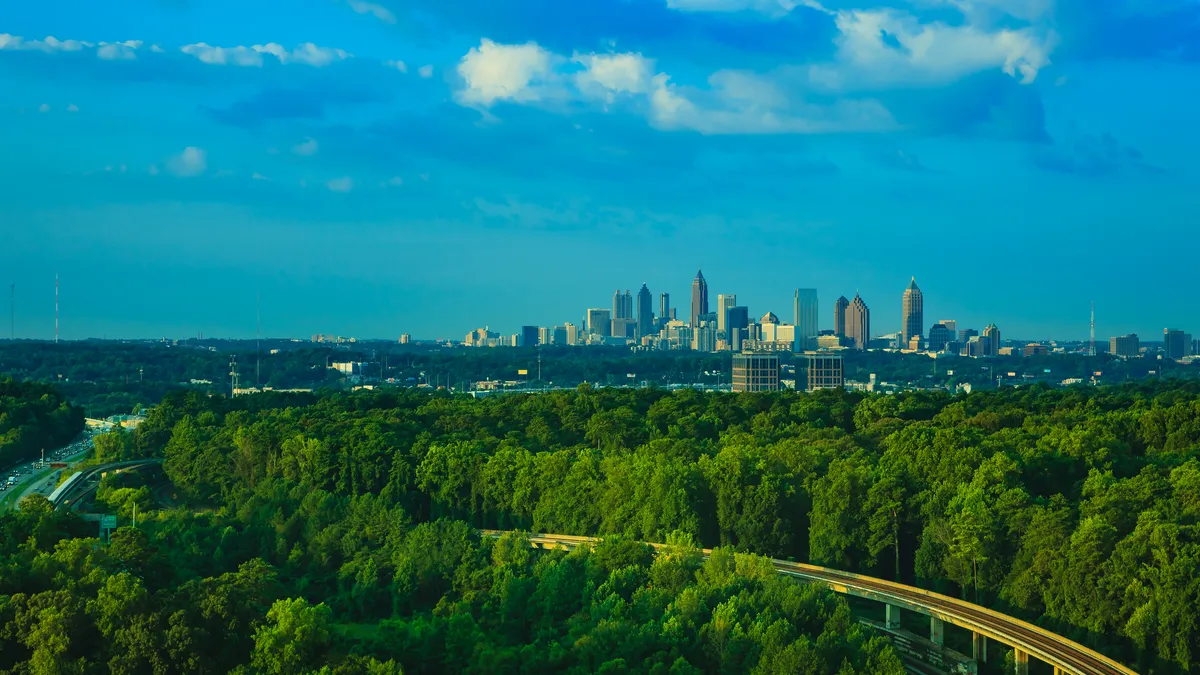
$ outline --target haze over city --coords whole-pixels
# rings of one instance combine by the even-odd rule
[[[1136,332],[1152,340],[1166,326],[1189,326],[1200,305],[1180,276],[1192,266],[1186,243],[1200,205],[1194,165],[1200,142],[1185,131],[1200,115],[1197,9],[1192,0],[1015,2],[996,1],[791,3],[739,0],[555,3],[527,0],[486,7],[460,2],[141,2],[126,11],[79,0],[11,6],[0,23],[0,137],[11,160],[2,166],[3,285],[16,284],[16,336],[52,338],[54,274],[62,281],[62,337],[254,336],[256,296],[260,296],[265,334],[455,337],[484,324],[503,331],[578,320],[588,307],[605,306],[614,289],[648,287],[682,300],[697,266],[702,266],[714,293],[733,293],[756,314],[788,316],[793,288],[818,288],[821,328],[830,328],[832,301],[861,292],[880,332],[900,329],[900,293],[913,275],[926,293],[926,316],[981,327],[993,321],[1013,337],[1085,339],[1092,300],[1101,337]]]

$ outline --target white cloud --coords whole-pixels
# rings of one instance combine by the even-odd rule
[[[811,85],[830,90],[853,90],[897,86],[945,84],[970,73],[997,68],[1027,84],[1034,81],[1039,71],[1050,63],[1049,56],[1056,39],[1053,33],[1033,28],[1003,29],[991,32],[972,24],[950,25],[939,22],[921,24],[914,16],[891,9],[839,11],[835,22],[840,34],[835,40],[837,53],[833,62],[809,66],[807,76]]]
[[[584,70],[575,74],[575,82],[580,91],[589,94],[602,96],[611,102],[614,93],[642,94],[648,91],[654,76],[653,62],[636,53],[606,54],[589,54],[583,55],[576,53],[572,60],[584,66]]]
[[[381,21],[391,24],[395,23],[396,19],[393,13],[383,6],[361,0],[348,0],[348,3],[352,10],[359,14],[372,15]]]
[[[154,53],[164,53],[164,52],[163,48],[158,45],[153,45],[150,47],[150,51]]]
[[[315,139],[307,137],[305,141],[296,145],[292,148],[292,152],[297,155],[304,156],[311,156],[316,154],[319,149],[319,144]]]
[[[321,67],[328,65],[334,62],[351,58],[352,54],[340,49],[323,47],[310,43],[304,43],[290,51],[276,43],[252,46],[216,47],[202,42],[183,46],[181,50],[205,63],[215,65],[232,65],[248,67],[260,67],[264,64],[263,55],[272,55],[282,64],[289,64],[293,63]]]
[[[179,154],[169,159],[167,163],[167,169],[175,175],[185,177],[193,177],[203,174],[207,168],[207,160],[205,150],[190,145]]]
[[[39,106],[38,111],[41,113],[47,113],[51,111],[51,107],[48,103],[44,103]]]
[[[433,65],[422,65],[418,70],[418,74],[420,78],[428,79],[432,77],[434,70]]]
[[[557,57],[533,42],[517,45],[506,45],[483,39],[479,47],[473,48],[461,59],[457,69],[466,86],[456,94],[460,102],[469,105],[478,104],[489,106],[499,99],[525,103],[539,100],[546,91],[546,84],[556,78],[552,67]]]
[[[72,103],[67,106],[66,110],[71,113],[75,113],[79,112],[79,107],[75,104]]]
[[[43,40],[27,40],[22,37],[0,32],[0,50],[33,50],[42,51],[47,53],[80,51],[86,47],[92,47],[92,44],[75,40],[59,40],[51,35]]]
[[[136,51],[142,47],[143,41],[131,40],[122,42],[101,42],[97,50],[97,57],[103,60],[132,60],[137,58]]]
[[[394,68],[403,73],[408,73],[408,68],[406,63],[402,61],[398,60],[390,60],[384,62],[384,65],[390,68]]]
[[[686,12],[725,12],[754,11],[773,16],[782,16],[787,14],[798,7],[807,7],[824,11],[820,4],[813,0],[667,0],[667,7]]]
[[[343,177],[331,180],[325,185],[329,190],[334,192],[345,193],[351,191],[354,185],[352,178],[348,177]]]
[[[269,181],[272,179],[260,173],[256,172],[252,174],[252,180],[265,181]]]

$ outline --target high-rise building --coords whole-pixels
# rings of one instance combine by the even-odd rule
[[[561,346],[567,344],[567,331],[565,326],[556,326],[553,330],[553,343],[557,346]]]
[[[923,295],[915,282],[914,276],[902,296],[902,318],[901,343],[907,346],[913,336],[924,336],[923,309]]]
[[[809,392],[821,389],[836,389],[844,386],[844,366],[842,354],[815,352],[809,352],[804,355],[807,363],[807,382],[805,388]]]
[[[564,325],[565,331],[565,342],[569,345],[575,345],[579,344],[579,334],[578,327],[571,323],[567,323]]]
[[[1110,338],[1110,353],[1114,356],[1125,358],[1134,357],[1138,356],[1140,352],[1140,342],[1139,337],[1135,334],[1130,334],[1117,337],[1115,336]]]
[[[697,328],[700,316],[709,313],[708,298],[708,287],[702,271],[698,270],[697,274],[692,283],[691,292],[691,304],[690,325]]]
[[[961,345],[965,345],[969,341],[971,337],[979,336],[979,332],[975,329],[968,328],[958,332],[958,341]]]
[[[749,320],[748,308],[743,306],[733,306],[728,309],[725,325],[726,339],[727,343],[732,351],[740,351],[741,347],[741,341],[747,336],[746,332],[750,325]]]
[[[716,315],[712,313],[706,313],[696,316],[696,325],[692,332],[692,349],[701,352],[712,352],[716,351],[717,341],[717,326]]]
[[[870,311],[866,304],[857,292],[855,297],[849,304],[845,312],[845,336],[854,341],[854,348],[860,350],[867,349],[871,338],[870,323]]]
[[[833,334],[837,336],[846,336],[846,328],[847,312],[850,302],[844,296],[840,296],[835,303],[834,312],[834,330]]]
[[[736,294],[719,294],[717,301],[717,326],[718,332],[723,334],[728,341],[728,330],[727,326],[728,314],[729,309],[736,306]]]
[[[796,289],[794,293],[794,322],[795,330],[794,351],[799,352],[816,349],[816,341],[818,333],[818,301],[816,289]]]
[[[611,336],[612,321],[610,311],[602,308],[590,308],[587,312],[587,319],[586,328],[589,333],[603,337],[607,337]]]
[[[1164,354],[1165,358],[1173,360],[1178,360],[1190,355],[1191,351],[1191,338],[1189,334],[1185,333],[1181,330],[1166,328],[1164,331]]]
[[[929,350],[935,352],[943,351],[948,343],[955,341],[955,336],[951,328],[944,323],[932,324],[929,332],[928,345]]]
[[[1039,343],[1029,343],[1024,346],[1023,351],[1024,357],[1030,357],[1045,356],[1051,352],[1048,347]]]
[[[619,289],[614,292],[612,303],[612,319],[617,319],[626,318],[624,311],[624,300],[623,295]]]
[[[519,346],[526,347],[534,347],[538,345],[539,335],[539,330],[537,326],[522,326],[519,336]]]
[[[780,358],[777,354],[763,353],[742,354],[738,353],[733,355],[732,368],[732,392],[749,392],[780,391],[779,367]]]
[[[410,334],[406,333],[401,335],[399,340],[399,344],[404,345],[410,344],[411,340]]]
[[[949,330],[951,334],[957,334],[957,324],[956,320],[942,320],[938,324],[945,326]]]
[[[636,316],[637,326],[637,331],[636,336],[639,340],[644,337],[652,334],[656,332],[653,327],[653,319],[652,294],[644,282],[637,296],[637,312]]]
[[[551,344],[554,334],[553,328],[548,327],[540,327],[538,333],[538,338],[539,344],[544,345]]]
[[[991,323],[983,330],[982,337],[987,338],[987,349],[984,356],[998,356],[1001,345],[1001,340],[1000,331],[993,322]]]
[[[636,323],[634,319],[630,318],[612,319],[611,337],[618,338],[634,338],[636,333]]]
[[[665,325],[671,318],[670,295],[665,292],[660,294],[660,301],[659,314],[660,322]]]
[[[978,358],[986,355],[989,350],[988,343],[988,338],[977,335],[972,335],[966,341],[961,343],[961,355],[974,358]]]

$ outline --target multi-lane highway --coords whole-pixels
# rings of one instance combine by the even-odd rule
[[[826,585],[836,592],[869,599],[923,614],[938,620],[965,628],[980,636],[1012,646],[1017,653],[1018,672],[1027,672],[1027,660],[1030,655],[1053,666],[1056,673],[1069,673],[1073,675],[1138,675],[1135,671],[1086,647],[1039,627],[992,610],[944,595],[905,585],[837,570],[773,559],[774,568],[780,573],[807,581]],[[530,540],[535,546],[568,549],[598,541],[594,538],[559,534],[530,534]],[[485,536],[500,537],[504,531],[482,530]],[[710,549],[704,549],[703,554],[707,557]],[[656,549],[663,545],[650,543]]]
[[[20,462],[0,471],[0,510],[16,508],[22,498],[30,494],[39,494],[48,495],[54,490],[58,471],[69,471],[72,464],[84,458],[92,448],[91,435],[86,432],[81,438],[64,447],[46,452],[44,465],[40,459]],[[51,468],[50,463],[67,464],[67,468]]]

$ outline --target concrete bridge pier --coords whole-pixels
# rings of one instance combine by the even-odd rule
[[[892,605],[885,605],[885,625],[888,630],[899,630],[901,626],[900,617],[900,609]]]
[[[1027,652],[1014,648],[1014,671],[1015,675],[1029,675],[1029,656]]]
[[[978,663],[987,663],[987,637],[981,634],[972,632],[972,658]]]
[[[936,617],[932,616],[930,618],[930,641],[940,647],[944,645],[944,625],[942,620]]]

